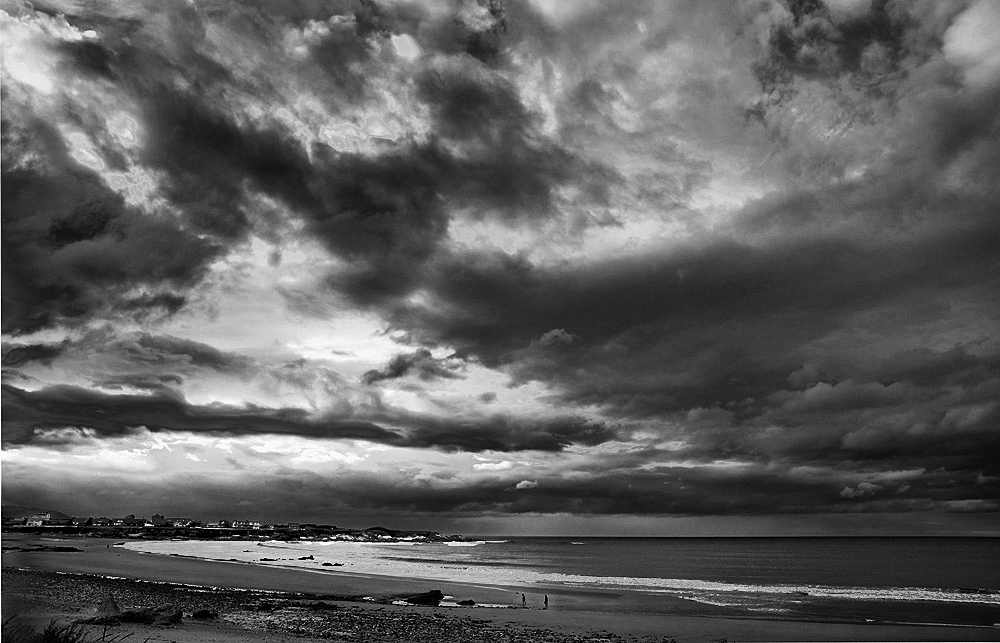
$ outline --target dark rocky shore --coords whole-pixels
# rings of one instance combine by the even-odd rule
[[[123,611],[133,614],[181,614],[180,619],[158,623],[180,635],[185,622],[213,620],[253,632],[289,636],[304,640],[327,640],[356,643],[478,642],[505,643],[620,643],[633,642],[656,643],[673,639],[658,637],[624,638],[608,632],[574,633],[557,632],[514,623],[500,623],[478,616],[476,608],[440,608],[421,606],[404,607],[363,603],[361,597],[303,594],[197,587],[85,575],[3,568],[5,619],[18,613],[26,616],[61,615],[67,620],[84,622],[96,616],[98,608],[110,593]],[[378,599],[387,603],[395,597],[387,597]]]

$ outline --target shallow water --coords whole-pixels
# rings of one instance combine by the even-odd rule
[[[834,615],[840,620],[966,624],[989,624],[1000,621],[1000,569],[987,561],[1000,560],[1000,539],[982,538],[573,538],[511,538],[459,543],[384,543],[252,541],[140,541],[125,545],[136,551],[332,571],[432,579],[525,588],[536,591],[570,589],[613,591],[637,599],[623,602],[619,607],[657,611],[656,595],[676,597],[708,609],[714,607],[745,614],[817,618]]]

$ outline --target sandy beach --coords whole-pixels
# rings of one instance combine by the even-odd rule
[[[617,596],[590,592],[549,592],[550,609],[542,609],[543,594],[525,591],[527,608],[522,608],[518,588],[491,587],[405,578],[267,568],[248,564],[136,553],[113,545],[112,541],[96,538],[68,538],[57,541],[36,535],[4,535],[2,582],[3,620],[15,617],[41,625],[51,620],[69,624],[94,615],[107,593],[113,594],[123,610],[171,604],[185,615],[180,624],[157,626],[129,623],[113,626],[117,634],[135,632],[130,640],[190,642],[207,641],[567,641],[679,641],[989,641],[1000,640],[1000,629],[792,621],[734,618],[704,612],[695,614],[679,599],[675,615],[614,612]],[[392,599],[436,589],[457,601],[468,600],[497,607],[437,607],[391,604]],[[219,616],[204,622],[190,617],[201,609]],[[17,551],[23,549],[59,546],[80,551]]]

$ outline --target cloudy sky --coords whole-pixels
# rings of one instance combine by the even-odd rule
[[[714,2],[506,0],[287,0],[155,2],[4,0],[2,18],[3,502],[85,515],[153,514],[421,527],[443,531],[596,534],[1000,533],[1000,3],[848,0]]]

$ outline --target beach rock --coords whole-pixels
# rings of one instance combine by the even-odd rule
[[[191,618],[199,620],[214,620],[218,619],[218,612],[206,609],[200,609],[192,613]]]
[[[154,609],[154,625],[168,625],[181,624],[183,616],[181,610],[171,605],[163,605]]]
[[[404,600],[408,603],[416,605],[421,605],[438,606],[445,595],[439,590],[430,590],[430,591],[405,598]]]
[[[307,556],[299,557],[298,560],[314,560],[314,556],[313,555],[309,555]]]
[[[343,563],[337,563],[326,562],[322,563],[322,566],[329,566],[338,567],[343,566]]]
[[[476,604],[474,600],[468,599],[460,601],[456,603],[461,606],[473,606]]]
[[[180,624],[182,621],[182,611],[171,605],[162,605],[154,608],[150,607],[124,611],[121,616],[121,622],[127,622],[154,625],[169,625]]]
[[[317,611],[328,610],[334,610],[339,609],[339,606],[327,603],[323,601],[319,601],[309,604],[309,609]]]
[[[121,622],[130,623],[151,624],[153,620],[152,608],[139,608],[141,609],[124,610],[120,618]]]

